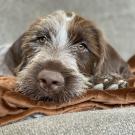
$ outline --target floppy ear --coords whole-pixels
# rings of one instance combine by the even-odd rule
[[[15,68],[20,64],[23,58],[22,55],[22,49],[21,48],[23,40],[24,34],[20,36],[13,44],[9,49],[5,57],[5,61],[8,67],[13,73],[13,74],[17,74],[15,72]]]
[[[98,74],[105,74],[116,73],[120,75],[121,75],[126,78],[130,76],[131,75],[128,65],[121,57],[116,51],[106,40],[103,35],[101,31],[97,29],[99,46],[101,51],[100,56],[99,61],[97,65],[96,72]]]

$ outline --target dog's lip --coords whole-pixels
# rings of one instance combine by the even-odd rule
[[[47,89],[40,87],[39,88],[43,95],[44,94],[46,96],[51,97],[55,95],[56,94],[60,93],[61,90],[56,91],[46,88]]]

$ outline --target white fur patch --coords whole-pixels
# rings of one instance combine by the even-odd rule
[[[67,23],[66,22],[62,22],[64,23],[60,26],[59,27],[59,31],[58,29],[56,38],[55,43],[59,43],[57,45],[61,46],[65,45],[68,41],[67,30]]]
[[[52,14],[48,16],[47,16],[46,20],[50,28],[54,28],[52,29],[54,30],[56,34],[55,35],[51,33],[50,32],[52,40],[52,41],[55,46],[63,46],[69,42],[68,39],[68,30],[70,22],[74,19],[75,13],[72,13],[72,16],[69,17],[65,12],[60,10],[61,11],[57,11]]]

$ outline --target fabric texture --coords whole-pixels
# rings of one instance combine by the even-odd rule
[[[1,99],[0,108],[0,125],[3,125],[8,124],[15,121],[21,120],[33,114],[37,113],[41,113],[48,116],[51,115],[56,115],[65,113],[70,112],[75,112],[87,110],[100,109],[106,109],[124,106],[135,106],[135,88],[129,88],[114,90],[88,90],[88,92],[82,96],[74,99],[71,101],[67,103],[59,104],[47,102],[44,103],[40,101],[33,101],[26,97],[18,93],[13,91],[13,89],[8,89],[5,87],[0,87],[0,101]],[[15,80],[14,78],[11,80],[11,76],[10,79],[10,84],[11,82],[12,81],[14,84]],[[3,78],[8,80],[9,78],[3,77],[0,78],[0,82]],[[134,84],[134,80],[131,80],[132,84]]]

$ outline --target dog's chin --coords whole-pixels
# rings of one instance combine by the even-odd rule
[[[67,91],[63,89],[63,90],[60,91],[56,93],[55,92],[51,93],[46,93],[42,95],[39,95],[40,98],[37,100],[41,101],[48,102],[60,103],[69,102],[70,101],[77,96],[79,95],[75,95],[77,94],[72,90],[71,90],[67,92]]]
[[[85,92],[84,90],[81,92],[77,92],[80,90],[75,90],[75,88],[68,90],[66,89],[68,88],[64,88],[62,89],[58,92],[50,92],[44,91],[41,89],[30,87],[20,87],[18,83],[16,89],[16,90],[20,92],[20,93],[33,100],[47,102],[49,102],[62,103],[71,101],[72,99],[81,95]],[[29,85],[25,84],[23,85],[27,86]]]

